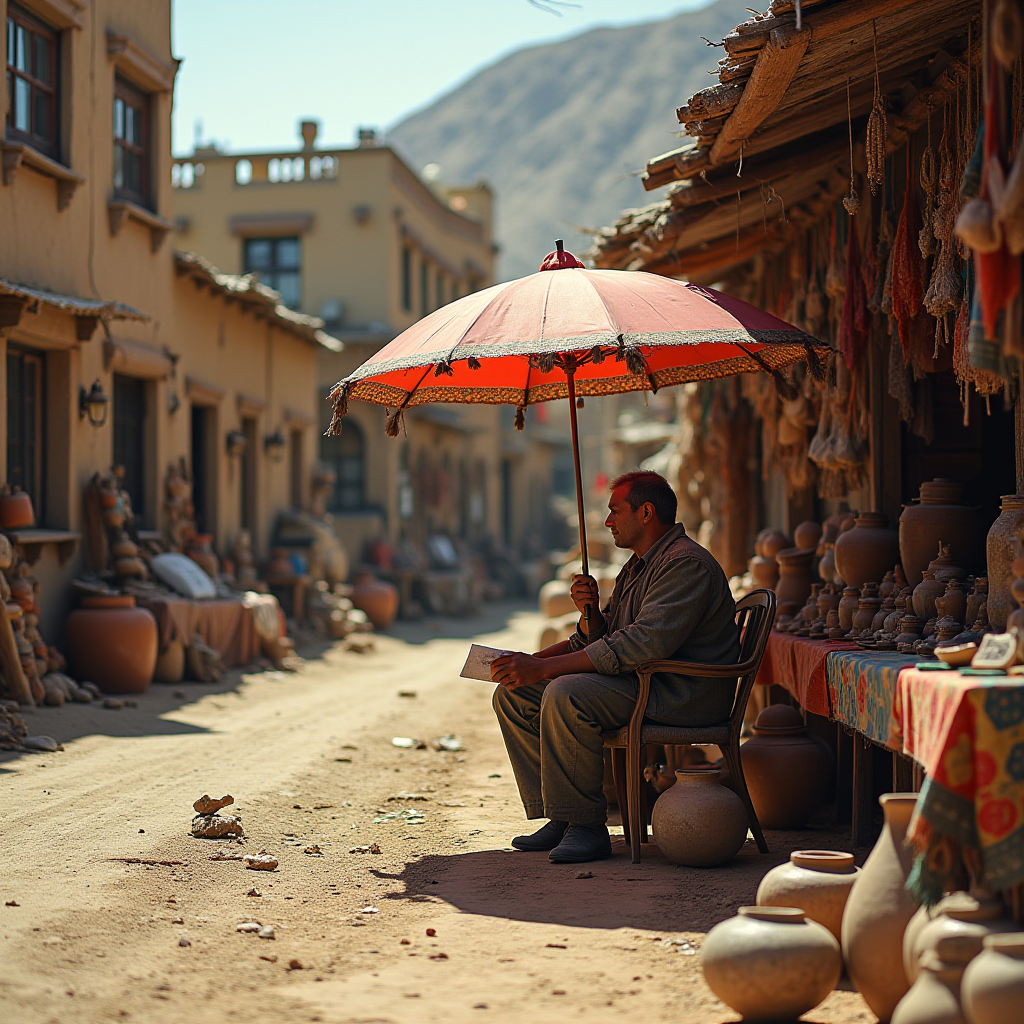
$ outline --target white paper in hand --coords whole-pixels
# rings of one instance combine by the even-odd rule
[[[490,667],[492,662],[496,659],[512,652],[472,644],[466,662],[459,677],[488,681],[492,681]]]

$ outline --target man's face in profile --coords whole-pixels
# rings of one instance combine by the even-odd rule
[[[604,522],[612,534],[616,547],[630,549],[641,539],[645,525],[644,512],[649,509],[649,505],[642,505],[634,511],[627,498],[630,486],[626,484],[614,489],[609,500],[609,513]]]

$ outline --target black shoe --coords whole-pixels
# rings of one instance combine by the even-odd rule
[[[516,837],[511,840],[511,844],[515,849],[526,852],[535,852],[550,851],[559,845],[568,827],[568,823],[552,820],[547,823],[535,833]]]
[[[565,832],[564,838],[549,854],[549,860],[558,863],[577,863],[609,858],[612,854],[609,834],[606,825],[588,825],[570,824]]]

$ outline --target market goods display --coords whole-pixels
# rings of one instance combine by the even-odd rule
[[[705,979],[715,995],[748,1021],[770,1021],[793,1020],[821,1003],[835,987],[842,972],[842,959],[838,942],[828,929],[806,917],[800,908],[758,907],[739,907],[738,916],[718,924],[707,934],[701,952],[701,964]]]
[[[789,862],[777,866],[765,875],[758,887],[756,899],[757,906],[799,907],[809,919],[826,927],[839,942],[843,913],[851,890],[860,872],[855,866],[853,854],[827,850],[802,850],[791,853]]]

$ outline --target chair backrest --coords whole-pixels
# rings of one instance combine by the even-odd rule
[[[747,703],[766,648],[776,613],[776,595],[772,590],[758,589],[747,594],[736,603],[736,622],[740,632],[740,646],[739,663],[749,663],[750,669],[738,679],[733,708],[729,718],[734,727],[741,726]]]

